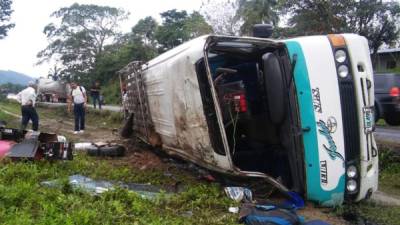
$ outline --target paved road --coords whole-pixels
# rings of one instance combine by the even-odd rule
[[[376,129],[375,136],[378,142],[390,143],[398,145],[400,145],[400,127],[377,127]],[[107,110],[115,112],[121,112],[121,108],[120,106],[110,105],[106,105],[102,107],[104,108],[102,109]],[[66,106],[66,103],[37,103],[40,104],[45,105],[49,107],[57,107]],[[93,105],[89,104],[89,107],[93,108]]]
[[[378,142],[381,142],[398,144],[400,145],[400,128],[396,127],[378,127],[376,128],[375,137]]]
[[[116,112],[121,112],[121,107],[116,105],[106,105],[102,106],[103,111],[104,110]],[[67,104],[65,103],[51,103],[43,102],[39,102],[38,105],[44,105],[50,107],[60,107],[65,106],[65,108]],[[92,104],[88,104],[89,107],[92,108],[93,108],[93,106]]]

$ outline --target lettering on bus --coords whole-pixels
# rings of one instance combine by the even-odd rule
[[[316,88],[312,89],[312,92],[313,104],[315,112],[322,113],[322,107],[321,103],[320,92],[319,88]]]
[[[330,117],[328,121],[329,121],[329,126],[322,120],[317,121],[317,125],[319,128],[319,133],[327,139],[328,143],[328,145],[323,144],[324,149],[328,152],[328,154],[332,160],[336,160],[338,158],[342,160],[344,163],[344,157],[338,152],[337,151],[337,147],[335,141],[333,140],[332,133],[336,132],[337,123],[335,123],[336,119],[334,117]]]
[[[328,183],[328,175],[327,166],[327,162],[325,159],[324,161],[320,161],[320,170],[321,182],[324,186],[325,185]]]

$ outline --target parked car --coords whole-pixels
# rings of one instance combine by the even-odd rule
[[[377,73],[374,75],[375,91],[375,119],[376,121],[383,117],[387,124],[394,126],[400,125],[400,74],[390,73]]]

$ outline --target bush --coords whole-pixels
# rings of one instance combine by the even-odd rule
[[[103,86],[102,90],[102,94],[104,97],[105,104],[112,105],[117,105],[121,104],[121,100],[120,87],[119,80],[111,80],[110,82]]]

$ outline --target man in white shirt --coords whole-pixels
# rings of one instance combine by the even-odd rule
[[[34,131],[38,131],[39,125],[39,117],[36,111],[35,107],[36,97],[37,97],[36,92],[34,88],[35,85],[34,82],[30,81],[27,88],[26,88],[17,94],[17,99],[20,104],[21,102],[21,112],[22,116],[21,125],[21,130],[25,130],[30,120],[32,121],[32,130]]]
[[[76,82],[72,82],[71,84],[71,88],[72,90],[70,94],[68,107],[68,111],[71,112],[71,106],[73,102],[74,108],[75,125],[74,134],[80,133],[83,133],[85,128],[85,111],[87,99],[86,91],[84,87],[80,86],[78,86]]]

